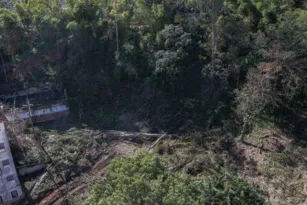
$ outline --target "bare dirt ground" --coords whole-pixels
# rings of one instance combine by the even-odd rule
[[[299,147],[295,147],[293,138],[289,137],[279,130],[271,129],[266,130],[262,130],[247,137],[244,142],[236,142],[232,149],[237,162],[238,170],[238,174],[247,181],[257,186],[262,190],[266,192],[268,204],[285,205],[293,204],[302,205],[307,205],[307,182],[306,154],[306,148]]]

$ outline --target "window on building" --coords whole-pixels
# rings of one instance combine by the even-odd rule
[[[10,182],[14,180],[14,176],[12,175],[11,175],[7,177],[7,182]]]
[[[2,196],[0,196],[0,204],[4,204]]]
[[[11,192],[12,199],[13,198],[14,198],[18,197],[18,193],[17,190],[15,190]]]
[[[9,166],[10,164],[8,159],[2,161],[2,164],[5,168],[5,166]]]
[[[5,147],[3,142],[1,143],[0,144],[0,150],[4,149]]]

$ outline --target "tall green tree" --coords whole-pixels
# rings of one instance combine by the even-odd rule
[[[175,96],[180,97],[193,97],[193,93],[199,93],[200,86],[201,80],[201,61],[200,56],[202,53],[200,41],[201,41],[201,33],[191,33],[185,32],[182,27],[176,27],[172,25],[168,25],[157,35],[157,41],[158,47],[155,53],[155,60],[156,60],[154,73],[158,82],[162,87]]]

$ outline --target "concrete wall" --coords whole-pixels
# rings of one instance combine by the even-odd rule
[[[67,111],[69,110],[68,106],[63,104],[53,104],[47,107],[39,108],[31,108],[31,113],[27,112],[29,111],[24,111],[20,113],[17,113],[16,116],[19,119],[26,119],[32,117],[36,117],[44,115],[52,114],[60,112]]]
[[[8,120],[11,121],[15,118],[16,119],[20,119],[27,120],[31,118],[32,122],[35,123],[47,121],[56,119],[60,117],[65,116],[69,114],[69,107],[65,104],[61,102],[59,102],[54,104],[45,106],[36,107],[32,107],[31,109],[31,113],[27,110],[22,110],[24,111],[17,112],[15,116],[7,116]]]

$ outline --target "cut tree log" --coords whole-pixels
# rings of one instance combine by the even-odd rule
[[[113,140],[122,139],[134,141],[134,140],[138,140],[145,141],[143,140],[150,141],[159,138],[165,134],[148,133],[134,132],[123,131],[109,130],[107,131],[103,131],[102,133],[106,135],[106,136],[109,140]],[[166,134],[171,138],[176,138],[179,136],[176,134]]]

